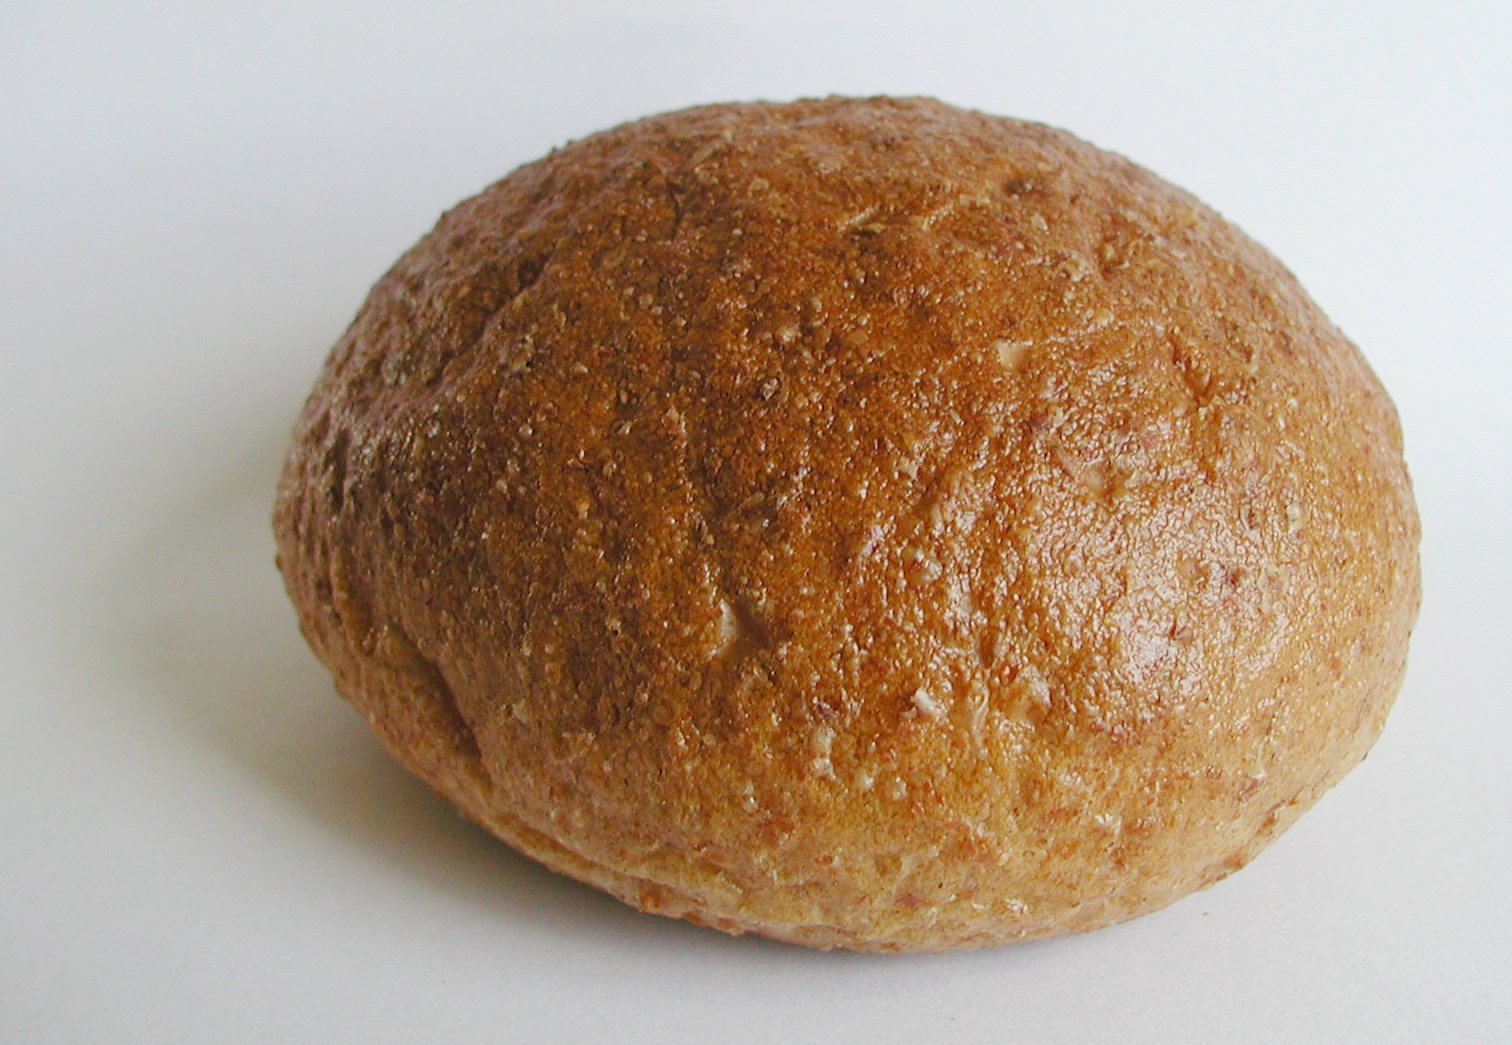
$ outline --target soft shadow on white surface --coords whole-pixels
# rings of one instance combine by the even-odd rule
[[[471,825],[386,756],[303,643],[276,571],[269,516],[290,420],[305,388],[292,384],[239,404],[201,404],[175,421],[179,438],[158,440],[155,459],[142,458],[121,546],[94,559],[90,591],[99,595],[84,626],[99,648],[79,653],[98,662],[100,687],[131,694],[130,712],[147,730],[153,754],[133,751],[133,768],[155,755],[175,764],[163,780],[195,788],[189,796],[153,787],[123,813],[141,816],[140,803],[177,803],[183,815],[151,809],[152,844],[173,847],[187,837],[228,852],[197,853],[196,871],[214,876],[253,856],[282,889],[252,879],[253,892],[199,882],[195,905],[162,898],[162,917],[201,920],[195,935],[139,956],[151,983],[177,983],[178,966],[216,968],[238,951],[243,980],[217,978],[212,989],[220,1003],[274,1022],[254,984],[271,980],[282,1011],[313,1012],[331,992],[358,990],[369,965],[389,970],[382,991],[368,994],[372,1022],[423,1036],[434,1015],[402,987],[413,978],[452,981],[447,994],[470,1014],[537,1013],[541,1026],[554,1026],[566,1005],[582,1040],[663,1040],[665,1019],[713,1040],[768,1040],[791,1017],[838,1040],[893,1040],[905,1026],[916,1041],[971,1028],[982,1039],[1009,1025],[1035,1040],[1076,1040],[1079,1029],[1130,1016],[1126,1040],[1168,1040],[1172,1018],[1188,1040],[1277,1038],[1292,1014],[1337,1011],[1340,983],[1352,982],[1373,1005],[1416,972],[1399,947],[1401,916],[1385,920],[1348,903],[1331,912],[1320,906],[1340,891],[1343,844],[1295,850],[1290,862],[1267,855],[1239,889],[1203,893],[1152,917],[1080,938],[932,958],[827,955],[639,914],[604,895],[547,871]],[[1335,1021],[1357,1023],[1361,1041],[1387,1025],[1383,1011],[1361,1002]],[[269,933],[259,934],[268,897],[303,903]],[[291,945],[313,948],[291,974],[277,967]],[[366,889],[361,903],[318,895],[332,885]],[[167,857],[144,865],[153,887],[177,865]],[[112,946],[109,958],[138,953],[128,939]],[[196,992],[177,987],[159,993],[187,1002]],[[357,946],[383,948],[344,966]],[[1365,948],[1360,926],[1378,933]]]

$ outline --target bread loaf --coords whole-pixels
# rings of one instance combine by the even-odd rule
[[[454,208],[384,276],[333,351],[297,426],[274,512],[280,566],[308,642],[393,756],[510,846],[644,910],[813,946],[889,951],[969,947],[1087,930],[1157,909],[1240,868],[1367,753],[1397,691],[1419,595],[1418,526],[1393,406],[1361,356],[1271,255],[1189,194],[1063,131],[920,100],[876,98],[708,106],[637,121],[557,149]]]

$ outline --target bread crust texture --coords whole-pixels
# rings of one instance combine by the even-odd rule
[[[1057,129],[915,99],[834,99],[707,106],[641,120],[568,144],[455,207],[381,279],[333,351],[297,425],[274,509],[279,564],[308,642],[393,756],[507,844],[643,910],[817,947],[900,952],[970,947],[1084,931],[1155,910],[1240,868],[1363,757],[1379,733],[1401,678],[1419,595],[1417,519],[1393,405],[1359,353],[1270,254],[1182,189]]]

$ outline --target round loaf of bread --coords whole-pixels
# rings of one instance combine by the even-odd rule
[[[1088,930],[1156,909],[1239,868],[1361,759],[1379,733],[1399,682],[1419,596],[1418,525],[1393,407],[1364,360],[1272,256],[1190,195],[1059,130],[924,101],[879,98],[710,106],[642,120],[569,144],[457,206],[383,277],[333,351],[298,424],[275,507],[279,563],[308,641],[392,755],[488,830],[531,857],[648,911],[809,945],[885,951],[967,947]]]

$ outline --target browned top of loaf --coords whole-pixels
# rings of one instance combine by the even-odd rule
[[[780,881],[812,918],[830,917],[825,867],[843,865],[898,908],[949,902],[914,866],[937,858],[1006,869],[1029,911],[1135,876],[1154,882],[1183,860],[1183,825],[1239,821],[1236,850],[1287,802],[1311,798],[1357,735],[1378,728],[1416,598],[1414,517],[1392,408],[1360,357],[1273,258],[1193,198],[1126,161],[1052,129],[918,100],[827,100],[782,105],[719,105],[648,119],[570,144],[458,206],[386,275],[335,352],[302,420],[279,511],[281,548],[311,639],[392,742],[445,790],[453,758],[501,805],[594,862],[698,868],[737,891]],[[421,715],[359,693],[362,659],[437,678],[438,708]]]

